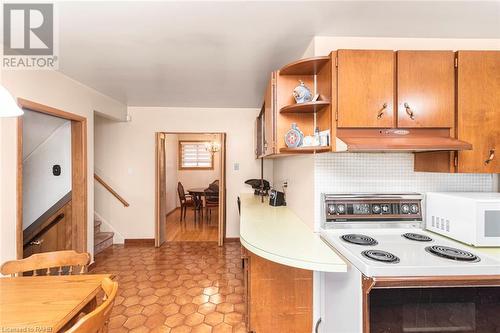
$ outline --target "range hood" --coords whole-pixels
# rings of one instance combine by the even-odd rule
[[[442,151],[454,151],[471,150],[473,146],[469,143],[455,139],[450,136],[450,129],[439,128],[435,129],[385,129],[375,128],[373,129],[337,129],[336,135],[337,139],[336,146],[338,151],[361,152],[419,152]]]

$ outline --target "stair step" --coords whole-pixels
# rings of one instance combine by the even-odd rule
[[[113,245],[113,239],[114,233],[112,232],[99,232],[94,235],[94,254],[97,254],[101,252],[107,248]]]
[[[101,227],[102,222],[99,220],[94,220],[94,235],[100,233],[101,231],[100,227]]]

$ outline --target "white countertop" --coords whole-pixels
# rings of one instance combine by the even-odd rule
[[[320,239],[319,235],[315,233],[305,224],[287,207],[273,207],[268,204],[268,196],[262,204],[259,197],[251,194],[245,193],[240,195],[241,205],[240,230],[240,240],[242,245],[254,254],[274,262],[285,265],[309,270],[329,272],[347,272],[347,266],[343,259],[339,256],[327,245]]]

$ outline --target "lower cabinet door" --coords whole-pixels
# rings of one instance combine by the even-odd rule
[[[305,270],[278,264],[248,252],[249,261],[248,270],[248,300],[247,298],[249,331],[257,333],[274,333],[278,332],[295,333],[311,332],[313,328],[313,272]]]

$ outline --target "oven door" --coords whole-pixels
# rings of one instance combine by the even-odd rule
[[[495,333],[500,332],[500,287],[469,287],[400,288],[380,289],[372,289],[369,298],[369,333],[416,333],[439,332],[488,333]]]
[[[478,204],[477,215],[477,221],[478,221],[476,233],[476,246],[500,246],[500,203],[491,203],[483,202]]]

